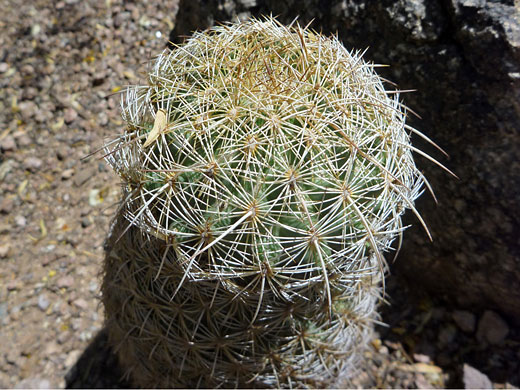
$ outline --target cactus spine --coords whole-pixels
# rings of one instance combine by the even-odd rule
[[[419,197],[425,180],[415,166],[407,127],[403,108],[396,95],[389,96],[372,66],[363,61],[360,54],[347,51],[336,38],[328,38],[298,26],[285,27],[270,18],[216,27],[193,36],[187,43],[157,56],[146,85],[129,88],[121,103],[127,130],[107,145],[107,160],[123,180],[123,198],[107,244],[102,292],[111,340],[124,367],[137,385],[148,387],[325,387],[354,374],[377,317],[376,306],[381,297],[385,265],[382,254],[402,232],[401,215]]]

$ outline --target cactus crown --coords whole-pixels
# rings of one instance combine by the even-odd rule
[[[298,26],[286,27],[269,18],[216,27],[195,35],[184,44],[158,56],[149,75],[148,85],[129,88],[122,102],[123,117],[127,123],[126,131],[107,146],[107,159],[124,181],[124,213],[131,225],[167,244],[165,253],[158,256],[159,272],[166,261],[183,270],[176,280],[171,299],[187,284],[217,282],[218,289],[257,302],[245,322],[253,324],[272,316],[274,302],[303,302],[299,325],[292,325],[293,329],[305,327],[309,335],[315,334],[315,347],[297,344],[290,352],[305,362],[309,350],[340,341],[347,346],[349,313],[365,318],[372,318],[373,300],[358,296],[364,284],[375,295],[385,264],[381,254],[402,231],[401,216],[420,194],[425,180],[414,164],[405,113],[397,95],[389,96],[373,67],[362,60],[361,54],[348,52],[339,41]],[[264,351],[258,345],[270,344],[255,336],[236,347],[244,357],[252,339],[257,345],[252,354],[270,356],[271,346]],[[302,370],[306,374],[324,369],[319,364]],[[312,316],[322,311],[329,314],[312,322]],[[328,372],[332,363],[321,361]]]
[[[109,160],[125,182],[132,209],[127,219],[149,232],[173,241],[179,259],[188,259],[186,271],[191,279],[215,278],[240,284],[242,280],[269,275],[274,289],[288,298],[294,293],[315,284],[343,285],[355,269],[366,269],[368,253],[381,253],[401,230],[400,216],[420,193],[422,177],[413,163],[403,111],[397,97],[388,97],[380,79],[358,54],[349,53],[338,41],[296,27],[288,28],[267,20],[217,28],[196,35],[177,50],[160,54],[150,74],[148,86],[129,89],[123,104],[123,115],[129,126]]]

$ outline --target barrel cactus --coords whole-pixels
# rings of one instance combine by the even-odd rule
[[[388,94],[372,65],[363,60],[360,53],[348,52],[335,37],[329,38],[297,25],[287,27],[270,18],[215,27],[195,35],[184,44],[160,54],[151,66],[147,85],[128,88],[121,102],[126,130],[106,145],[106,159],[122,179],[123,198],[107,241],[102,290],[110,341],[122,365],[135,384],[146,387],[328,387],[355,374],[377,317],[376,307],[382,296],[386,265],[383,254],[403,231],[401,216],[408,207],[418,215],[413,206],[426,181],[413,162],[410,133],[416,131],[405,124],[405,111],[396,94]]]

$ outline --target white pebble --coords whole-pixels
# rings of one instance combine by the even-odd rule
[[[38,307],[43,311],[44,311],[49,307],[50,303],[48,299],[45,294],[41,294],[38,298]]]

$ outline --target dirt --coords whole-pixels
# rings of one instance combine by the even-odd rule
[[[177,13],[177,0],[164,1],[130,2],[120,0],[58,1],[39,0],[17,4],[2,0],[0,20],[0,387],[111,387],[128,387],[106,342],[99,292],[103,245],[119,196],[119,182],[103,161],[101,148],[105,140],[124,129],[119,112],[119,93],[128,84],[144,83],[147,62],[165,47]],[[390,325],[377,327],[377,336],[366,356],[368,361],[352,385],[362,387],[427,388],[462,387],[468,379],[490,380],[497,389],[519,386],[520,335],[518,330],[495,312],[477,313],[461,312],[404,285],[397,276],[388,278],[391,306],[382,307],[382,321]],[[463,369],[467,364],[476,370]]]

